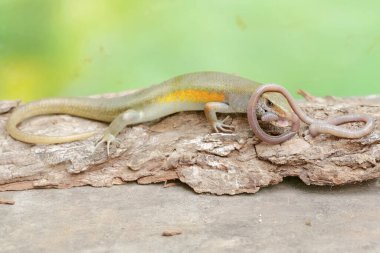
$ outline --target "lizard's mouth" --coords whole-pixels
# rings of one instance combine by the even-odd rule
[[[297,118],[295,115],[283,116],[281,116],[275,113],[271,112],[266,112],[261,118],[262,121],[270,122],[274,126],[283,128],[288,127],[293,125]]]
[[[291,125],[292,125],[291,121],[290,121],[286,119],[278,119],[280,120],[272,121],[271,120],[271,124],[272,124],[279,127],[287,127]]]

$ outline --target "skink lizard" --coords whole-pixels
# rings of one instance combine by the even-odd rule
[[[24,133],[17,127],[22,121],[38,115],[57,114],[67,114],[110,123],[98,145],[106,142],[108,154],[110,145],[123,128],[127,126],[154,120],[181,111],[193,111],[204,110],[207,119],[215,132],[229,132],[233,131],[233,126],[225,123],[225,121],[217,118],[217,113],[246,113],[249,98],[261,84],[238,76],[217,72],[200,72],[178,76],[148,88],[139,90],[133,93],[123,96],[112,98],[59,98],[45,99],[25,104],[20,106],[14,110],[9,119],[6,127],[8,132],[13,138],[27,143],[44,144],[51,144],[62,143],[85,139],[91,136],[96,132],[88,132],[67,136],[49,136],[35,135]],[[256,111],[258,117],[269,112],[279,116],[286,125],[286,120],[291,121],[294,117],[288,104],[282,96],[276,93],[264,93],[257,104]],[[282,124],[277,121],[271,124]]]

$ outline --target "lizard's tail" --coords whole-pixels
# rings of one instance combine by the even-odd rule
[[[76,103],[75,99],[48,99],[29,103],[18,107],[15,110],[8,119],[6,127],[7,131],[13,138],[27,143],[42,144],[51,144],[62,143],[86,139],[95,134],[96,131],[81,133],[68,136],[52,136],[36,135],[23,132],[17,126],[23,121],[29,118],[40,115],[55,114],[60,113],[73,115],[106,121],[106,120],[100,117],[98,118],[93,116],[93,106],[89,103],[83,106],[83,100],[77,101],[80,103]],[[97,115],[103,115],[99,111]]]

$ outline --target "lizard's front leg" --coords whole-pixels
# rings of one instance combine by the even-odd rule
[[[204,110],[207,120],[209,121],[213,128],[215,132],[233,132],[234,128],[234,126],[225,123],[226,120],[229,119],[229,116],[222,120],[218,120],[217,117],[216,113],[232,113],[236,112],[232,107],[225,103],[219,102],[209,102],[205,104]]]

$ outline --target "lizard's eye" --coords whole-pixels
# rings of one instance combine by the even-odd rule
[[[269,100],[266,100],[266,104],[269,108],[273,107],[273,102]]]

